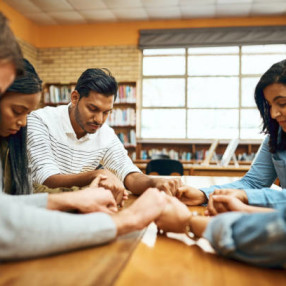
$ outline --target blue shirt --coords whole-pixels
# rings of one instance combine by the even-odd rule
[[[267,136],[262,144],[250,169],[243,178],[230,184],[216,185],[206,188],[200,188],[205,193],[207,197],[216,189],[242,189],[246,192],[248,199],[249,205],[257,205],[276,208],[286,206],[286,151],[278,151],[274,154],[270,153],[268,145],[269,140],[269,136]],[[281,191],[268,188],[273,184],[277,177],[279,178],[282,189]]]
[[[247,214],[238,212],[234,212],[221,214],[213,218],[208,225],[203,235],[212,245],[219,255],[264,267],[273,267],[286,268],[286,206],[279,211],[267,213],[263,213]]]

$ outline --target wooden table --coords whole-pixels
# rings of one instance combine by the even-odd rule
[[[205,239],[201,239],[197,242],[188,238],[183,234],[168,234],[169,237],[157,236],[155,224],[151,224],[145,231],[132,233],[121,237],[112,243],[104,245],[38,259],[5,263],[0,263],[0,285],[83,285],[114,285],[118,286],[135,285],[203,285],[230,285],[234,286],[273,285],[278,286],[286,285],[286,270],[278,270],[263,269],[220,257],[211,252],[211,248]],[[199,187],[230,182],[238,178],[230,177],[203,177],[183,177],[184,182],[194,186]],[[191,209],[203,213],[203,207],[195,207]],[[134,201],[134,197],[130,197],[129,204]]]

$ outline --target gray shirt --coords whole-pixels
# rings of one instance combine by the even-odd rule
[[[46,209],[48,194],[41,194],[17,196],[13,196],[2,193],[2,185],[0,185],[0,260],[7,260],[29,258],[41,256],[104,243],[113,240],[116,236],[116,227],[111,217],[104,213],[80,214],[72,214],[55,211],[51,211]],[[2,171],[0,171],[0,183],[2,180]]]

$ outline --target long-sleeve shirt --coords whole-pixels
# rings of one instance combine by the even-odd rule
[[[94,170],[101,164],[116,175],[122,182],[128,174],[134,172],[141,172],[132,162],[122,144],[111,127],[105,124],[94,134],[87,134],[78,140],[70,121],[68,105],[63,105],[58,107],[46,107],[32,112],[28,117],[28,134],[27,145],[28,155],[34,183],[41,184],[48,178],[53,175],[60,174],[76,174]]]
[[[200,189],[205,193],[207,197],[216,189],[243,189],[247,195],[249,204],[278,208],[286,204],[286,151],[278,151],[274,154],[270,153],[268,144],[269,136],[267,136],[262,144],[250,169],[242,179],[229,184],[219,185],[215,185],[205,188]],[[270,187],[278,176],[282,189],[283,190],[275,190],[270,188]]]
[[[286,268],[286,206],[279,211],[264,213],[247,214],[236,212],[222,214],[213,218],[208,225],[203,235],[212,245],[219,255],[264,267],[279,267]]]
[[[116,227],[112,219],[108,214],[102,213],[96,213],[81,215],[64,213],[45,209],[47,204],[48,193],[29,195],[13,196],[2,193],[2,187],[0,183],[0,260],[11,260],[36,257],[89,246],[105,243],[113,240],[116,236]],[[0,161],[0,182],[2,182],[2,170]]]

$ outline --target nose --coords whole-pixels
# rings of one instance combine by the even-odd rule
[[[100,125],[103,124],[103,119],[104,121],[103,114],[102,112],[99,112],[95,114],[94,117],[94,122],[95,122]]]
[[[19,119],[18,118],[17,125],[21,127],[22,127],[26,126],[27,122],[27,117],[25,116],[23,117]]]
[[[279,108],[278,108],[273,105],[272,107],[271,105],[271,116],[274,120],[275,119],[280,116],[281,116],[281,112],[280,112]]]

